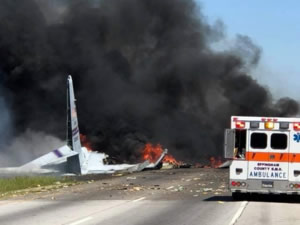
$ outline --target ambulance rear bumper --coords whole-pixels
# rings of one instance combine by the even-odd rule
[[[230,180],[229,187],[229,188],[231,192],[249,193],[253,193],[274,194],[289,194],[300,195],[300,188],[291,187],[291,185],[297,184],[295,183],[297,182],[292,182],[285,180],[284,181],[280,180],[273,180],[275,181],[269,180]],[[245,183],[247,184],[244,187],[240,186],[234,186],[232,185],[232,181],[236,182]]]

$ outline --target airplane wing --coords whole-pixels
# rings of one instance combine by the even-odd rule
[[[65,168],[66,162],[68,157],[78,154],[70,149],[68,146],[63,146],[50,152],[34,160],[23,165],[24,166],[16,167],[0,168],[0,172],[1,176],[12,175],[17,175],[19,176],[24,175],[29,176],[27,175],[46,174],[63,173],[65,172]]]
[[[66,161],[67,158],[71,156],[77,155],[78,153],[73,151],[66,145],[65,145],[46,154],[20,167],[22,169],[33,169],[46,167],[52,165],[61,163]]]

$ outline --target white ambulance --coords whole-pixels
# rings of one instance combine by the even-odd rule
[[[229,185],[233,198],[239,198],[242,193],[269,193],[300,194],[300,118],[257,117],[231,116],[231,129],[225,129],[225,141],[224,150],[225,158],[233,160],[230,166],[229,179]]]

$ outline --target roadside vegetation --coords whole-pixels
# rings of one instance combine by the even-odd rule
[[[57,177],[51,176],[25,176],[21,177],[3,178],[0,178],[0,194],[8,193],[10,192],[17,191],[30,188],[35,188],[52,185],[56,185],[73,182],[71,181],[73,180],[66,178]]]

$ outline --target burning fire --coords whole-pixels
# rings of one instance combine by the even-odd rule
[[[147,144],[146,143],[142,152],[142,159],[145,160],[149,160],[151,162],[155,162],[159,157],[161,155],[163,151],[161,145],[157,144],[159,145],[153,146],[152,144],[148,143]]]
[[[151,143],[147,143],[144,147],[142,153],[142,159],[144,160],[148,160],[153,163],[154,162],[159,158],[163,151],[161,144],[153,145]],[[199,163],[194,164],[194,167],[199,168],[217,168],[223,163],[221,159],[221,157],[210,157],[209,159],[209,163],[208,165],[204,165]],[[163,162],[171,164],[178,166],[181,166],[186,165],[186,164],[180,161],[177,161],[172,155],[168,154],[164,157]]]
[[[169,164],[179,165],[184,164],[180,161],[177,161],[172,155],[168,154],[164,157],[163,162],[171,163]]]
[[[91,143],[89,141],[86,136],[87,135],[80,134],[80,139],[82,146],[86,147],[88,151],[92,151]]]
[[[152,163],[156,161],[160,156],[163,152],[162,146],[159,144],[155,145],[157,146],[150,144],[152,143],[146,143],[142,152],[142,159],[144,160],[148,160]],[[176,160],[172,155],[168,154],[164,157],[163,162],[165,162],[173,164],[178,165],[182,164],[182,162]]]

